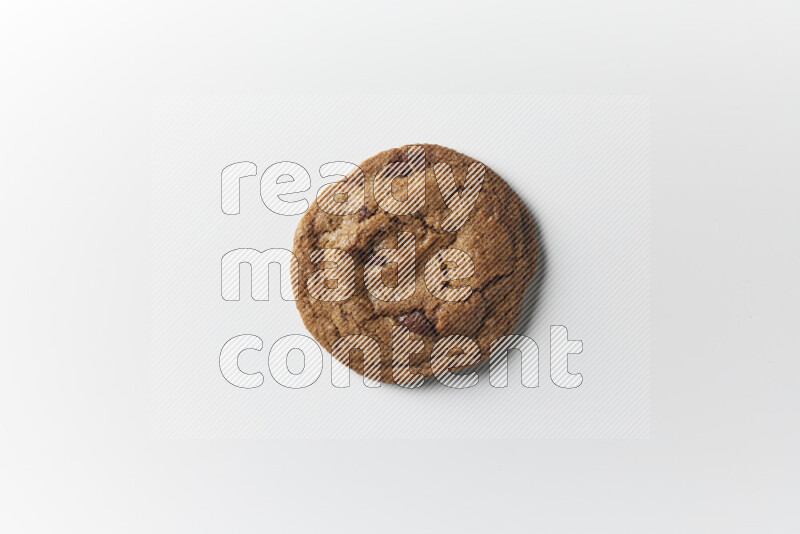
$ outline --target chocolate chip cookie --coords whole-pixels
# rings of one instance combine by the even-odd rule
[[[386,150],[349,169],[343,180],[323,190],[299,223],[293,244],[300,275],[296,303],[306,327],[321,345],[341,361],[359,373],[384,382],[408,383],[446,370],[455,371],[468,368],[488,358],[492,342],[512,332],[520,316],[524,294],[535,272],[537,251],[533,220],[521,200],[500,176],[476,160],[445,147],[420,144]]]

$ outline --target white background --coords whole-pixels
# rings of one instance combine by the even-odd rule
[[[157,99],[152,109],[151,333],[153,432],[156,437],[465,438],[648,438],[649,422],[650,236],[649,107],[647,97],[563,97],[460,95],[431,96],[311,95],[292,97],[274,95],[261,97],[179,97]],[[288,200],[312,200],[325,181],[318,173],[325,161],[361,161],[383,149],[408,143],[437,141],[467,153],[495,170],[516,190],[537,219],[538,275],[516,331],[534,339],[539,348],[539,388],[522,387],[519,353],[508,355],[508,388],[491,387],[486,365],[475,388],[456,390],[432,380],[415,392],[399,387],[367,388],[355,374],[347,390],[332,386],[332,372],[347,369],[326,354],[320,379],[301,391],[279,386],[266,364],[274,342],[290,335],[309,335],[293,302],[279,297],[278,267],[273,267],[269,301],[253,301],[250,289],[250,267],[242,268],[239,302],[221,298],[221,257],[240,248],[292,250],[295,231],[302,215],[281,216],[266,208],[260,193],[260,178],[270,164],[290,159],[310,172],[310,191],[284,196]],[[241,353],[238,364],[247,373],[263,373],[265,384],[250,391],[234,387],[221,376],[220,352],[227,340],[243,334],[258,336],[264,348]],[[550,379],[551,325],[565,325],[571,339],[583,342],[583,350],[569,358],[569,372],[582,374],[583,382],[577,389],[560,388]],[[256,176],[239,180],[240,213],[226,216],[220,207],[221,169],[245,158],[257,165]],[[303,358],[296,350],[287,360],[302,370]],[[306,367],[314,368],[314,355],[307,354]]]
[[[798,376],[800,280],[797,151],[800,129],[796,2],[678,2],[426,3],[225,4],[216,10],[200,3],[18,3],[4,6],[0,29],[3,53],[2,114],[4,291],[0,343],[5,365],[0,392],[3,427],[0,527],[9,532],[80,531],[439,531],[540,530],[550,532],[793,532],[798,530]],[[650,94],[652,114],[651,426],[649,440],[404,441],[160,441],[151,439],[148,322],[148,105],[155,94],[188,92],[225,94],[285,92]]]

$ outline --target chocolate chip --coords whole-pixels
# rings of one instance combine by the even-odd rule
[[[369,210],[366,206],[367,205],[363,205],[359,210],[358,212],[359,216],[359,221],[362,221],[367,219],[374,215],[374,213]]]
[[[398,170],[392,176],[401,178],[406,177],[411,175],[413,171],[412,167],[407,163],[401,161]]]
[[[385,256],[377,256],[374,252],[367,250],[360,250],[355,253],[356,257],[359,259],[362,264],[366,265],[372,258],[372,257],[376,257],[376,262],[375,264],[382,267],[386,265],[387,263]]]
[[[366,253],[366,258],[365,263],[375,258],[375,264],[383,268],[388,263],[384,255],[378,255],[374,253]]]
[[[423,312],[415,311],[409,314],[400,316],[397,318],[397,322],[401,325],[406,327],[413,333],[422,336],[432,336],[436,335],[435,325],[427,318]]]

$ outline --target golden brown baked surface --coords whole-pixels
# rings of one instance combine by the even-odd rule
[[[423,339],[425,351],[412,356],[407,363],[410,373],[432,376],[431,350],[438,340],[451,335],[469,336],[481,349],[481,361],[489,357],[489,347],[494,340],[513,331],[519,318],[525,291],[535,272],[537,249],[532,218],[521,200],[505,181],[487,167],[477,201],[463,226],[452,232],[442,230],[441,223],[450,212],[444,201],[434,167],[438,162],[451,165],[458,189],[463,190],[468,167],[477,161],[453,150],[436,145],[408,145],[379,153],[360,164],[364,177],[365,207],[350,215],[341,216],[324,213],[316,200],[300,222],[295,234],[294,251],[299,263],[300,279],[296,303],[306,327],[321,345],[330,352],[338,339],[351,334],[365,334],[380,344],[382,364],[379,379],[392,383],[392,327],[400,325],[409,329],[414,339]],[[413,294],[406,299],[390,303],[376,298],[366,289],[364,274],[365,262],[375,248],[397,247],[399,232],[413,232],[416,251],[415,284]],[[374,195],[375,175],[389,163],[408,161],[410,147],[423,147],[425,160],[425,201],[423,207],[412,215],[394,215],[379,208]],[[355,262],[354,294],[345,301],[330,302],[314,299],[305,285],[310,275],[322,267],[310,259],[314,250],[336,248],[348,252]],[[450,302],[436,297],[429,290],[424,279],[426,265],[440,250],[454,247],[467,253],[474,263],[474,275],[454,285],[469,285],[473,290],[466,300]],[[365,373],[361,351],[352,350],[347,364],[361,374]],[[387,267],[384,279],[392,280],[392,267]],[[357,180],[352,173],[344,182]],[[395,267],[394,284],[398,280]]]

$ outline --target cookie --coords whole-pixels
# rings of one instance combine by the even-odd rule
[[[374,379],[406,385],[437,374],[467,369],[488,358],[494,341],[513,332],[520,315],[525,291],[535,272],[537,251],[533,220],[523,203],[506,182],[485,165],[453,150],[435,145],[408,145],[379,153],[351,170],[341,182],[322,191],[300,222],[295,234],[294,249],[301,280],[296,289],[296,303],[306,328],[322,346],[347,366]]]

